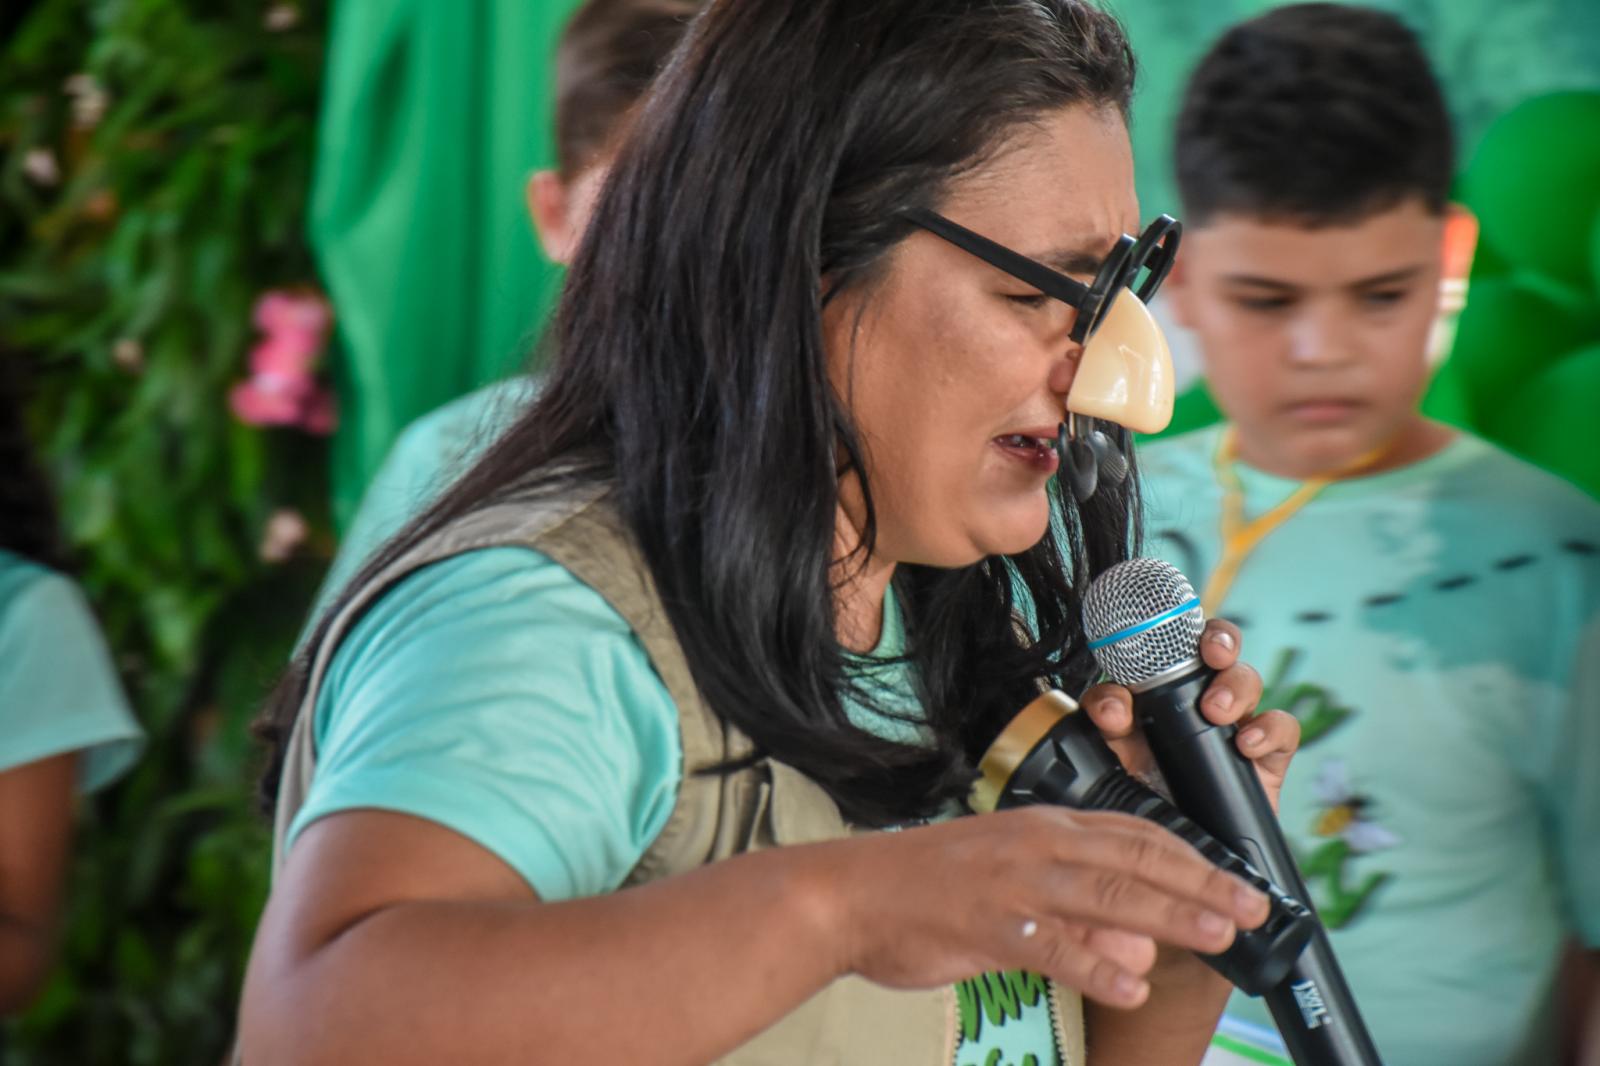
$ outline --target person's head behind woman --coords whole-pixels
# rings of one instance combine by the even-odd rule
[[[564,27],[556,50],[553,121],[555,168],[534,170],[525,187],[527,206],[547,255],[553,262],[568,264],[583,232],[615,152],[625,138],[638,102],[702,5],[701,0],[583,0]]]
[[[925,814],[966,791],[980,746],[1047,681],[1080,687],[1092,674],[1077,618],[1077,597],[1090,573],[1127,554],[1133,535],[1132,481],[1065,512],[1012,435],[1053,432],[1078,348],[1066,339],[1072,312],[911,225],[905,212],[930,207],[1027,254],[1071,247],[1103,253],[1135,220],[1125,124],[1134,60],[1115,21],[1079,0],[718,0],[698,20],[653,89],[614,167],[570,272],[556,324],[556,360],[543,396],[442,501],[368,568],[450,518],[520,486],[564,456],[611,480],[707,703],[769,753],[823,784],[850,818],[879,825]],[[855,726],[845,710],[850,655],[836,633],[836,586],[867,559],[900,563],[894,579],[931,736],[928,748],[893,744]],[[846,567],[840,567],[839,514],[860,536]],[[1045,527],[1052,509],[1073,558],[1064,563]],[[1018,637],[1017,614],[1033,619],[1037,643]]]

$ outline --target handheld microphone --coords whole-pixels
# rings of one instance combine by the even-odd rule
[[[1159,560],[1138,557],[1110,567],[1090,586],[1082,608],[1091,649],[1106,675],[1134,692],[1134,712],[1179,809],[1300,900],[1310,901],[1309,894],[1251,762],[1237,750],[1234,726],[1214,726],[1201,713],[1197,703],[1217,672],[1204,665],[1197,646],[1204,620],[1194,589],[1178,570]],[[1319,920],[1310,943],[1283,980],[1264,997],[1294,1062],[1302,1066],[1378,1066],[1380,1059]]]
[[[1040,696],[1015,717],[985,753],[971,799],[973,810],[984,811],[1040,803],[1083,809],[1119,811],[1154,821],[1183,839],[1215,865],[1242,878],[1267,895],[1271,908],[1266,922],[1254,929],[1238,931],[1232,944],[1220,954],[1199,956],[1238,988],[1250,995],[1260,995],[1281,982],[1315,931],[1315,919],[1306,905],[1288,896],[1152,790],[1128,775],[1091,720],[1063,693],[1052,691]]]

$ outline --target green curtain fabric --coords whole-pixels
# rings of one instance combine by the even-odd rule
[[[342,418],[334,443],[334,514],[342,527],[395,436],[409,421],[468,389],[511,373],[527,357],[559,281],[558,271],[542,257],[524,208],[523,183],[529,170],[552,161],[552,66],[556,40],[576,0],[389,0],[380,4],[343,0],[333,11],[309,232],[338,320],[337,380]]]

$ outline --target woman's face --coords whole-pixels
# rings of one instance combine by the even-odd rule
[[[1023,552],[1044,537],[1048,523],[1047,483],[1057,468],[1053,442],[1082,347],[1068,338],[1077,312],[928,232],[916,231],[892,252],[879,282],[839,296],[826,309],[823,322],[830,380],[848,408],[861,439],[878,521],[874,555],[880,560],[950,567],[967,566],[985,556]],[[1117,111],[1072,106],[1023,129],[994,160],[960,179],[939,211],[954,222],[1086,282],[1122,233],[1139,231],[1131,152],[1124,122]],[[860,530],[865,516],[858,484],[847,478],[840,495],[844,514]]]

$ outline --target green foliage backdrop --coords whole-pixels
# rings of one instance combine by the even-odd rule
[[[81,580],[97,609],[151,743],[135,772],[89,805],[77,841],[62,963],[37,1006],[7,1030],[7,1063],[215,1063],[228,1043],[241,968],[266,887],[266,837],[249,798],[257,765],[247,722],[283,661],[327,555],[326,442],[293,431],[247,428],[227,410],[227,389],[245,375],[253,304],[262,290],[316,281],[303,232],[322,65],[323,4],[224,0],[37,0],[3,20],[16,26],[0,53],[0,347],[27,362],[35,396],[29,413],[42,454],[53,473]],[[282,562],[284,544],[263,545],[269,526],[292,542],[301,529],[310,536]]]

